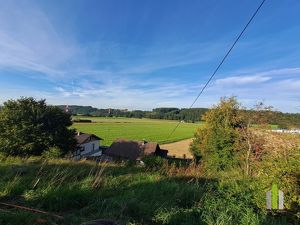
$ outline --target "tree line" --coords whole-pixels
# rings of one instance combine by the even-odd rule
[[[156,108],[150,111],[138,110],[134,110],[130,111],[125,109],[98,109],[90,106],[86,106],[70,105],[67,110],[73,115],[93,116],[104,117],[116,117],[139,118],[163,119],[172,120],[183,120],[187,122],[195,122],[200,121],[200,118],[209,110],[206,108],[197,108],[189,109],[183,108],[183,109],[171,107],[169,109],[168,107]],[[61,105],[57,106],[62,109],[66,109],[66,106]]]
[[[136,110],[128,111],[130,110],[116,109],[100,109],[89,106],[70,105],[68,108],[69,112],[73,115],[95,116],[104,117],[116,117],[139,118],[164,119],[169,120],[182,120],[188,122],[196,122],[201,121],[202,116],[210,109],[206,108],[182,108],[168,107],[156,108],[150,111]],[[279,128],[283,128],[300,127],[300,113],[285,113],[278,111],[274,111],[272,107],[262,108],[258,105],[253,109],[249,109],[247,110],[242,108],[239,110],[242,110],[250,116],[254,117],[254,114],[259,115],[257,114],[265,115],[262,117],[267,118],[267,122],[270,124],[278,125]],[[65,109],[65,106],[60,105],[58,108]]]

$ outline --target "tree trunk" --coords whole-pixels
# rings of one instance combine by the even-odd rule
[[[247,125],[246,136],[248,148],[246,156],[246,175],[248,176],[250,173],[250,158],[252,147],[251,143],[250,138],[251,137],[249,129],[250,127],[250,123],[249,121]]]
[[[250,160],[251,148],[252,148],[249,136],[247,136],[247,141],[248,147],[246,159],[246,175],[248,176],[250,172]]]

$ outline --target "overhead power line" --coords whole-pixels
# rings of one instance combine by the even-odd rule
[[[249,20],[235,40],[227,52],[224,56],[221,61],[213,72],[212,74],[199,93],[189,108],[190,109],[192,108],[209,84],[216,74],[226,59],[237,43],[244,33],[255,17],[258,13],[261,8],[265,2],[267,0],[263,0],[253,14]],[[172,131],[168,137],[168,140],[176,130],[180,124],[180,121],[179,121]]]

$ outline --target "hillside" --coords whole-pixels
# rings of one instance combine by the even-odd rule
[[[195,161],[186,161],[157,157],[139,153],[143,162],[117,157],[108,162],[82,161],[68,160],[75,133],[70,127],[72,123],[71,115],[63,112],[56,107],[47,106],[43,100],[38,102],[31,98],[23,98],[17,101],[9,101],[0,114],[1,120],[0,145],[0,225],[29,225],[41,224],[78,225],[93,219],[112,219],[124,225],[198,225],[231,224],[276,225],[299,224],[300,214],[299,182],[300,174],[300,135],[274,132],[266,128],[266,123],[246,125],[244,111],[238,110],[238,103],[235,98],[224,99],[206,114],[204,124],[182,122],[172,137],[180,139],[194,134],[190,149],[195,157]],[[167,140],[171,131],[177,123],[170,120],[162,120],[108,117],[92,117],[93,122],[77,123],[73,124],[110,141],[115,137],[155,140],[161,143]],[[283,210],[277,210],[279,206],[276,196],[280,193],[277,188],[284,194]],[[272,194],[272,207],[266,208],[266,195],[270,190]],[[57,147],[61,140],[70,152],[65,154]],[[187,145],[187,140],[181,147],[177,142],[176,154]],[[201,125],[201,129],[195,129]]]
[[[264,188],[254,191],[252,187],[258,181],[252,180],[244,180],[240,177],[236,177],[229,182],[224,179],[205,176],[201,173],[201,169],[196,167],[178,168],[167,166],[158,171],[152,171],[146,168],[121,164],[97,164],[90,162],[73,162],[65,160],[56,160],[44,161],[37,159],[22,160],[14,158],[10,158],[0,164],[0,171],[3,175],[0,179],[0,203],[2,202],[42,210],[49,214],[45,215],[0,205],[0,224],[22,225],[45,224],[76,224],[98,218],[114,219],[126,224],[188,224],[192,225],[207,224],[232,224],[237,222],[241,224],[290,224],[285,216],[275,217],[268,215],[261,208],[264,204]],[[254,198],[259,200],[257,204],[252,202]],[[289,215],[289,222],[294,221]]]
[[[33,157],[26,159],[11,157],[0,157],[0,224],[22,225],[43,224],[71,224],[78,225],[85,221],[102,218],[116,220],[128,225],[139,224],[168,224],[172,225],[187,224],[192,225],[207,224],[284,224],[298,224],[300,215],[297,206],[299,200],[296,193],[300,190],[294,185],[300,172],[296,162],[299,161],[299,155],[300,137],[296,135],[289,135],[275,134],[264,131],[258,131],[266,140],[265,145],[268,150],[257,166],[253,177],[245,177],[238,168],[226,172],[215,174],[208,174],[202,170],[201,165],[197,166],[180,167],[164,162],[157,167],[149,166],[143,167],[127,163],[97,163],[89,161],[76,162],[62,159],[48,160]],[[285,211],[279,214],[265,212],[265,193],[272,183],[273,177],[280,177],[280,186],[285,194]],[[2,205],[1,202],[41,210],[48,214],[43,214]]]

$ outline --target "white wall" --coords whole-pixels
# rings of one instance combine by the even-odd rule
[[[80,145],[80,147],[84,147],[84,151],[81,151],[81,155],[83,155],[95,150],[98,150],[100,145],[100,141],[96,140],[97,141],[94,141],[86,143]],[[93,143],[94,145],[94,150],[93,147]]]

